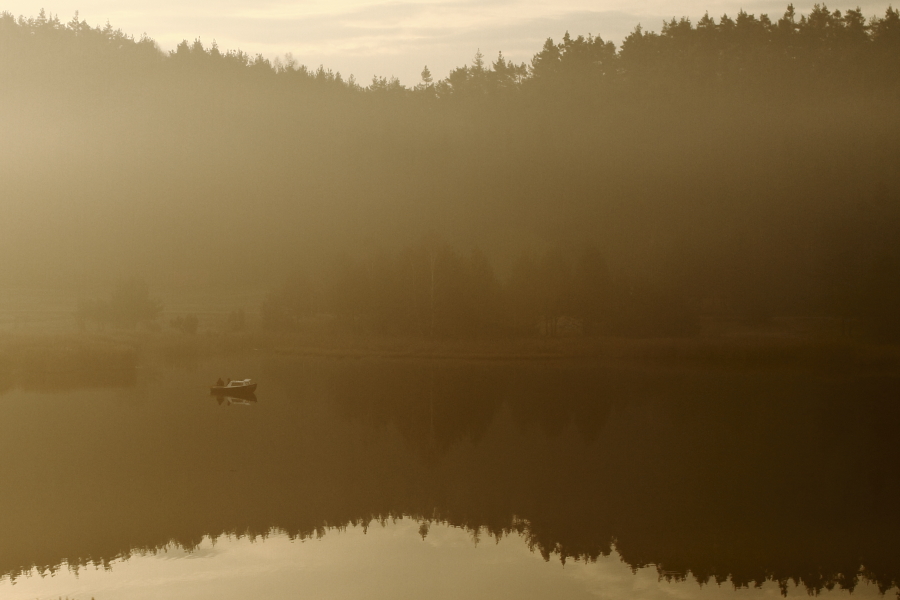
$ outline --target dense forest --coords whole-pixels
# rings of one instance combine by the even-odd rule
[[[900,11],[868,18],[858,10],[834,11],[818,4],[802,16],[791,7],[778,19],[747,14],[666,21],[658,34],[638,27],[618,47],[597,37],[565,35],[559,43],[549,39],[527,65],[481,55],[436,82],[426,67],[416,87],[378,76],[366,85],[325,69],[304,67],[290,56],[273,61],[195,41],[166,54],[152,39],[42,13],[35,19],[0,15],[0,216],[7,225],[0,240],[0,281],[9,285],[91,286],[138,275],[157,287],[250,285],[273,290],[262,317],[281,324],[324,310],[370,329],[431,334],[527,325],[542,317],[551,334],[566,314],[600,327],[590,312],[619,307],[611,332],[691,333],[695,315],[716,312],[763,320],[773,315],[825,315],[863,324],[885,338],[900,335],[900,171]]]

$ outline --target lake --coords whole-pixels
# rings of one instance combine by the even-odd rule
[[[0,597],[11,600],[66,597],[80,599],[313,597],[320,598],[628,598],[829,596],[878,597],[896,592],[900,576],[900,433],[899,379],[890,375],[620,367],[584,363],[408,361],[295,358],[252,354],[190,363],[147,365],[130,377],[67,380],[58,376],[7,389],[0,396],[3,431],[0,444]],[[207,395],[216,377],[253,378],[261,383],[254,402],[232,402]]]

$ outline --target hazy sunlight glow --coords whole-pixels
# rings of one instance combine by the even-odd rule
[[[422,66],[426,63],[436,77],[445,77],[449,70],[468,62],[479,48],[488,57],[500,51],[516,62],[528,61],[549,35],[559,39],[568,30],[574,35],[591,33],[618,43],[638,24],[657,31],[663,19],[686,16],[696,20],[708,10],[711,15],[736,14],[741,8],[750,13],[780,16],[784,9],[783,3],[766,0],[754,0],[750,2],[683,0],[677,3],[646,0],[640,2],[571,0],[562,3],[539,0],[491,0],[487,1],[409,0],[402,1],[358,0],[271,2],[228,1],[215,3],[199,0],[186,2],[135,0],[127,2],[62,0],[51,5],[33,0],[10,0],[1,8],[16,15],[34,16],[43,8],[67,22],[78,9],[82,19],[95,26],[107,22],[136,37],[145,32],[169,51],[181,41],[200,38],[206,45],[215,40],[222,49],[235,49],[272,58],[291,52],[299,62],[315,67],[320,64],[366,83],[373,75],[396,76],[406,85],[417,84]],[[867,15],[884,13],[886,2],[865,2],[860,6]]]

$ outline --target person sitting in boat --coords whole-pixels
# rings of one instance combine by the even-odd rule
[[[224,384],[220,376],[217,381],[215,385],[218,387],[220,387],[224,386]]]

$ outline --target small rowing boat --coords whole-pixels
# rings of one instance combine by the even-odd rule
[[[223,385],[214,385],[210,387],[211,393],[217,395],[235,396],[252,394],[257,389],[257,384],[250,379],[232,380]]]

